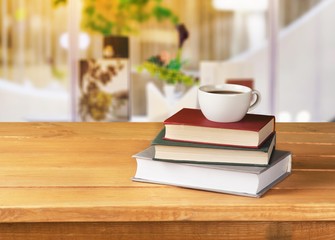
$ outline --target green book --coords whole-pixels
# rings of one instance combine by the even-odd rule
[[[151,143],[154,148],[154,155],[153,159],[156,160],[174,162],[210,164],[221,164],[244,165],[257,165],[264,166],[268,165],[272,153],[275,147],[276,137],[275,131],[259,148],[249,148],[228,146],[179,141],[175,141],[164,139],[165,133],[165,128],[163,128]]]

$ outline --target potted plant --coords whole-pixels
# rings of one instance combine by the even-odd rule
[[[197,83],[197,79],[189,75],[184,73],[182,69],[186,62],[186,61],[182,59],[182,51],[184,43],[189,37],[189,33],[187,29],[184,24],[177,24],[176,29],[178,33],[179,42],[177,51],[174,56],[167,51],[163,51],[159,54],[149,58],[138,67],[139,72],[147,71],[152,76],[163,82],[163,87],[164,93],[167,98],[179,98],[183,93],[186,87],[192,86]]]
[[[177,52],[173,58],[169,53],[164,52],[145,61],[139,68],[140,72],[145,69],[153,75],[166,83],[164,87],[165,91],[171,93],[166,95],[175,95],[175,86],[190,86],[194,84],[195,80],[194,78],[183,73],[181,69],[187,63],[181,59],[183,42],[188,38],[188,32],[186,28],[183,24],[179,24],[179,19],[171,10],[164,6],[162,0],[82,0],[82,11],[81,26],[83,30],[93,33],[100,33],[104,38],[104,45],[103,50],[104,58],[112,58],[116,56],[114,46],[105,43],[110,43],[111,38],[118,36],[122,38],[129,35],[139,33],[141,24],[152,19],[158,21],[168,20],[175,26],[179,34],[179,44]],[[80,81],[89,80],[90,84],[84,84],[80,85],[81,95],[79,102],[79,115],[85,116],[84,120],[89,117],[99,121],[105,119],[111,106],[113,106],[113,102],[114,96],[104,90],[106,88],[102,83],[106,84],[97,77],[89,74],[90,78],[80,79]],[[66,4],[68,0],[53,0],[55,6]],[[181,91],[176,95],[181,95]]]
[[[169,20],[173,24],[177,24],[178,18],[171,10],[163,6],[162,0],[82,0],[82,9],[81,28],[88,32],[101,34],[104,39],[103,53],[104,59],[108,58],[103,65],[100,61],[86,59],[80,62],[80,71],[84,74],[80,74],[79,85],[80,90],[79,103],[79,114],[82,120],[86,121],[90,119],[94,121],[105,121],[110,119],[110,113],[116,114],[118,109],[122,109],[127,102],[128,98],[128,92],[122,91],[112,91],[108,87],[115,83],[121,74],[105,65],[115,61],[122,61],[128,59],[128,40],[127,36],[139,33],[141,24],[153,19],[157,21]],[[67,0],[53,0],[54,6],[58,6],[67,4]],[[122,47],[116,46],[114,40],[117,38]],[[129,62],[123,62],[124,68],[129,67]],[[121,49],[126,49],[125,54],[119,54]]]

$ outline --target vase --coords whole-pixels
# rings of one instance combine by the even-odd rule
[[[78,98],[78,117],[80,121],[87,121],[91,122],[100,121],[106,122],[115,121],[128,121],[129,117],[129,86],[128,82],[129,70],[129,60],[120,58],[115,59],[111,58],[112,59],[84,59],[80,60],[79,67],[80,70]]]
[[[170,105],[172,105],[172,106],[176,104],[176,102],[178,102],[183,95],[184,94],[184,90],[182,86],[177,84],[171,84],[165,83],[163,86],[163,92],[165,97]]]
[[[168,117],[172,115],[183,108],[197,108],[197,86],[192,86],[191,88],[183,90],[180,95],[180,87],[172,84],[166,84],[166,86],[163,85],[158,88],[156,84],[149,82],[146,86],[146,94],[147,104],[146,108],[148,121],[164,121]],[[179,94],[176,94],[177,91]],[[174,90],[178,90],[175,92]]]

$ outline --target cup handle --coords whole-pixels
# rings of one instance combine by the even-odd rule
[[[252,90],[251,94],[252,94],[254,100],[251,104],[248,111],[250,111],[254,109],[260,102],[261,101],[261,97],[260,92],[256,90]],[[256,97],[256,98],[254,97],[255,95]]]

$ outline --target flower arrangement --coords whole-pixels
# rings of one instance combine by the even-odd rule
[[[172,57],[170,53],[166,51],[162,51],[159,55],[153,56],[148,59],[138,67],[138,71],[141,72],[144,70],[148,71],[151,75],[156,77],[161,80],[169,84],[182,84],[186,86],[190,86],[195,84],[197,80],[193,77],[186,74],[182,72],[182,67],[185,65],[186,61],[182,60],[181,56],[182,54],[182,49],[184,42],[189,38],[189,34],[184,24],[178,24],[176,27],[179,37],[179,41],[178,48],[176,56]]]

